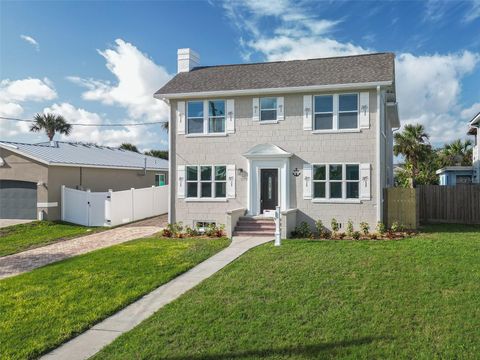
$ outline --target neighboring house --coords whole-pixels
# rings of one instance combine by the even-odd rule
[[[94,191],[121,190],[146,187],[154,185],[161,185],[167,183],[168,161],[134,152],[112,148],[79,143],[61,142],[30,144],[2,141],[0,145],[0,218],[8,218],[31,219],[42,218],[52,220],[60,219],[61,205],[61,186]]]
[[[439,169],[435,172],[439,177],[439,185],[448,186],[454,186],[458,184],[471,184],[473,176],[473,166],[450,166]]]
[[[400,127],[396,99],[394,53],[385,53],[306,60],[200,67],[198,54],[189,49],[179,49],[178,54],[178,74],[153,96],[170,104],[170,165],[171,187],[170,222],[182,222],[190,226],[212,222],[226,225],[229,234],[244,211],[248,216],[270,215],[278,204],[282,210],[282,236],[289,236],[294,226],[306,221],[311,224],[319,218],[328,226],[332,218],[336,218],[344,227],[349,219],[355,222],[368,221],[373,228],[376,222],[382,220],[383,188],[393,185],[393,142],[392,129]]]
[[[480,124],[480,112],[476,116],[474,116],[469,125],[470,125],[469,129],[468,134],[474,136],[473,159],[473,183],[480,183],[480,130],[479,132]]]

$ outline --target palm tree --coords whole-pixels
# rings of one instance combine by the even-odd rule
[[[168,134],[169,128],[169,122],[167,121],[163,122],[161,125],[162,129],[166,131]]]
[[[451,166],[455,165],[470,166],[472,165],[473,145],[471,141],[469,140],[462,141],[461,139],[457,139],[457,140],[445,145],[441,152],[441,157],[443,162],[443,166]]]
[[[34,117],[34,124],[30,127],[30,131],[35,132],[39,132],[44,130],[50,141],[52,141],[56,133],[64,134],[68,136],[71,133],[72,125],[68,123],[63,116],[49,113],[45,114],[39,114],[37,113]]]
[[[168,160],[168,151],[166,150],[158,150],[152,149],[154,150],[150,150],[143,153],[146,155],[147,155],[160,158],[163,159]]]
[[[134,145],[130,143],[122,143],[119,149],[135,152],[139,153],[139,152],[138,148]]]
[[[423,125],[418,124],[414,125],[409,124],[405,126],[404,130],[400,133],[396,133],[394,136],[394,142],[393,151],[396,156],[403,155],[407,164],[411,165],[411,187],[415,187],[416,179],[420,172],[420,168],[421,162],[426,160],[432,151],[431,146],[428,142],[429,137],[426,133]]]

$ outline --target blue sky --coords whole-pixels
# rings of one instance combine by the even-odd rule
[[[480,1],[399,1],[388,2],[358,1],[302,1],[282,0],[272,1],[247,0],[243,1],[169,1],[7,2],[0,2],[0,115],[30,119],[37,112],[51,111],[63,114],[71,123],[128,123],[166,120],[166,105],[152,98],[152,93],[176,74],[176,49],[190,46],[200,54],[202,65],[208,65],[345,55],[379,51],[393,51],[397,57],[397,91],[402,123],[423,123],[436,145],[464,135],[467,122],[480,108]],[[68,139],[114,145],[131,141],[143,149],[167,148],[166,135],[158,125],[141,127],[118,127],[114,128],[76,127]],[[29,133],[26,124],[0,120],[0,139],[15,141],[43,141],[45,136]]]

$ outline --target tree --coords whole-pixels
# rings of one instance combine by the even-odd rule
[[[442,162],[442,166],[455,166],[453,165],[472,166],[473,146],[471,140],[462,141],[461,139],[457,139],[457,140],[445,145],[440,154]]]
[[[421,163],[427,160],[432,154],[432,150],[431,146],[428,142],[429,137],[426,133],[423,125],[418,124],[414,125],[409,124],[405,126],[404,130],[400,133],[396,133],[394,136],[394,143],[393,150],[395,156],[404,155],[406,164],[410,166],[411,170],[409,175],[410,177],[410,186],[414,187],[421,170]]]
[[[139,152],[138,148],[134,145],[130,143],[122,143],[119,149],[135,152],[139,153]]]
[[[143,153],[146,155],[156,157],[163,159],[168,160],[168,151],[166,150],[150,150]]]
[[[169,122],[167,121],[163,122],[161,125],[162,129],[166,131],[168,134],[169,128]]]
[[[45,114],[41,114],[37,113],[34,117],[34,124],[30,128],[30,132],[39,132],[43,130],[46,134],[51,142],[57,132],[68,136],[71,132],[72,128],[72,125],[68,123],[63,116],[50,113]]]

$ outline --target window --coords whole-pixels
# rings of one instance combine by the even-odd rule
[[[333,129],[333,95],[326,95],[324,96],[315,96],[314,100],[315,102],[314,126],[314,130],[324,130]]]
[[[358,128],[358,94],[341,94],[339,97],[338,129],[354,129]]]
[[[352,93],[354,94],[322,95],[314,96],[313,130],[321,131],[324,130],[345,130],[358,129],[358,119],[359,97],[357,93]]]
[[[194,224],[196,225],[194,225],[197,230],[202,233],[206,231],[206,229],[210,226],[216,226],[216,223],[211,221],[195,221]]]
[[[155,174],[155,186],[161,186],[165,185],[165,174]]]
[[[313,166],[313,197],[317,199],[359,199],[359,164],[318,164]]]
[[[277,119],[277,99],[278,98],[275,97],[271,98],[261,98],[260,101],[260,121],[276,121]]]
[[[208,133],[221,133],[225,132],[225,101],[216,100],[214,101],[208,101],[209,115],[209,127]]]
[[[190,134],[217,133],[225,133],[225,100],[208,100],[206,101],[189,101],[187,104],[187,133]],[[206,107],[208,107],[208,112],[206,108]]]
[[[205,166],[186,166],[187,198],[226,198],[226,166]]]

